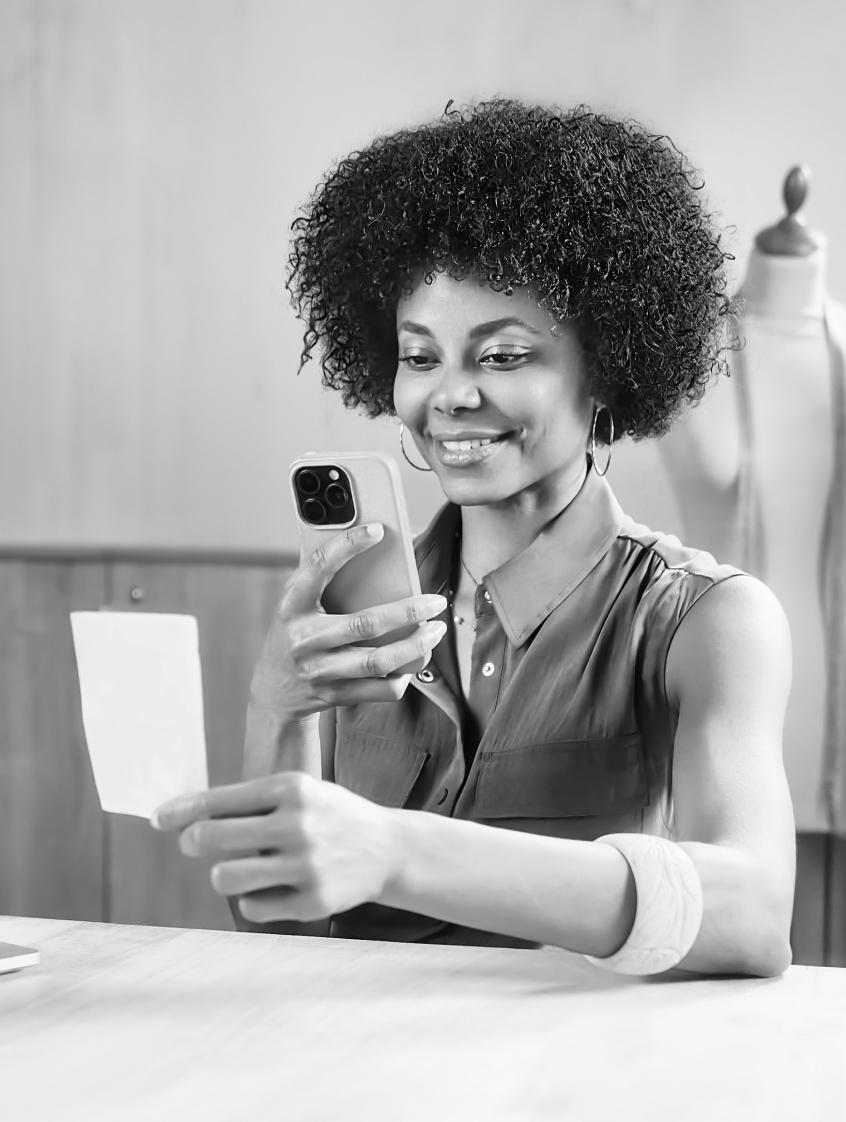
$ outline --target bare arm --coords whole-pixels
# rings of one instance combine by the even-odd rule
[[[790,962],[789,934],[794,878],[794,838],[792,812],[781,759],[781,732],[790,679],[789,635],[783,613],[769,590],[753,579],[737,577],[710,590],[683,620],[672,645],[667,668],[668,690],[680,706],[675,748],[674,793],[677,838],[698,868],[706,907],[700,933],[681,966],[689,970],[770,975],[782,972]],[[395,874],[380,897],[380,902],[458,923],[524,937],[604,958],[626,940],[634,916],[635,896],[629,867],[620,853],[608,846],[524,834],[417,812],[391,811],[399,855]]]

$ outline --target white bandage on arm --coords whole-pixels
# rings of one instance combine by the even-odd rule
[[[607,958],[585,957],[599,967],[615,972],[633,975],[655,974],[672,968],[690,951],[699,931],[703,910],[702,887],[696,867],[687,853],[676,843],[657,836],[626,833],[606,835],[596,840],[614,847],[624,856],[632,871],[637,895],[635,919],[629,937],[619,950]]]

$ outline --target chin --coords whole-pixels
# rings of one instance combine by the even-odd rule
[[[446,479],[439,477],[440,484],[446,498],[452,503],[462,506],[491,505],[509,499],[515,491],[500,484],[496,485],[489,481],[466,479]]]

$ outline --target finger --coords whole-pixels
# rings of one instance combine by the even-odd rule
[[[333,704],[341,706],[369,703],[386,703],[399,701],[404,695],[410,682],[410,674],[382,679],[358,679],[354,681],[339,683],[333,688]]]
[[[252,855],[254,851],[284,847],[293,840],[283,814],[274,813],[258,816],[238,818],[206,819],[195,821],[182,830],[179,840],[180,849],[188,856],[202,856],[214,858],[230,857],[234,855]]]
[[[280,606],[288,614],[296,615],[312,611],[318,606],[323,592],[332,578],[348,560],[372,547],[384,537],[384,529],[379,522],[352,527],[342,533],[329,538],[322,546],[302,558]]]
[[[303,663],[301,671],[305,679],[313,685],[328,682],[362,678],[384,678],[400,670],[416,659],[431,652],[446,632],[446,624],[441,621],[429,621],[419,626],[413,634],[407,638],[378,647],[362,647],[343,649],[324,654]]]
[[[444,613],[449,605],[446,598],[440,595],[433,594],[416,597],[411,597],[388,604],[374,607],[351,614],[338,616],[326,615],[318,616],[314,618],[315,637],[323,647],[334,648],[348,644],[364,642],[431,619]],[[300,645],[307,646],[310,637],[306,636]]]
[[[321,909],[310,893],[294,888],[279,888],[260,891],[238,897],[238,907],[244,919],[256,923],[266,923],[282,920],[294,920],[300,922],[305,922],[325,917],[331,913],[330,909]]]
[[[162,830],[180,830],[201,819],[243,817],[269,812],[276,809],[285,801],[297,806],[302,804],[304,787],[321,781],[301,772],[281,772],[273,775],[178,797],[163,804],[154,811],[150,819],[152,827]]]
[[[266,856],[249,857],[221,862],[213,866],[210,875],[212,886],[219,894],[229,896],[240,896],[251,892],[282,887],[296,887],[303,878],[303,863],[301,859],[282,854],[275,854]]]

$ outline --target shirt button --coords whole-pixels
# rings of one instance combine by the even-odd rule
[[[490,593],[486,590],[484,593],[484,598],[487,603],[491,603],[491,597]]]
[[[417,679],[422,683],[429,684],[433,682],[435,677],[434,673],[429,669],[427,668],[420,671],[416,674]]]
[[[448,796],[448,789],[443,787],[438,794],[437,799],[437,805],[442,805],[445,801]]]
[[[482,674],[487,677],[490,677],[494,673],[495,669],[495,665],[491,662],[486,662],[482,668]]]

